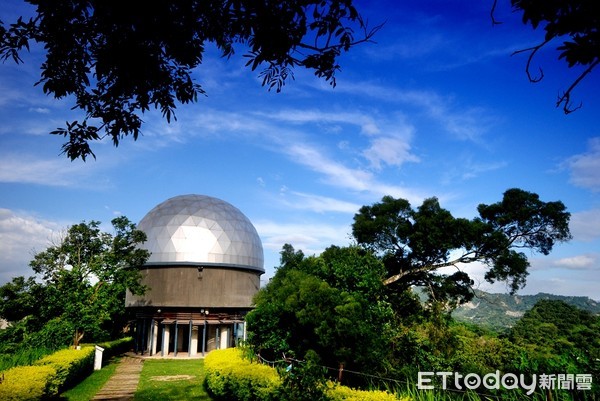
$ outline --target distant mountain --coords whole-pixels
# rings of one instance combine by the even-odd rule
[[[513,326],[525,312],[532,308],[538,301],[543,299],[550,300],[560,300],[583,310],[587,310],[596,315],[600,315],[600,303],[584,296],[564,296],[545,293],[539,293],[535,295],[514,295],[491,293],[475,290],[475,297],[472,301],[465,304],[456,309],[451,315],[458,321],[472,323],[483,327],[498,331],[502,331]]]

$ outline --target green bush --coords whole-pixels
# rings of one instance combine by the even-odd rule
[[[243,358],[243,351],[239,348],[231,348],[223,350],[216,350],[209,353],[205,360],[205,385],[212,396],[218,400],[241,401],[267,400],[278,401],[283,398],[287,390],[282,387],[283,382],[276,370],[263,364],[255,363]],[[397,397],[389,392],[381,391],[366,391],[353,389],[329,382],[325,389],[325,395],[328,400],[335,401],[398,401]]]
[[[29,348],[47,348],[55,350],[68,347],[71,343],[75,329],[71,323],[59,317],[57,317],[48,321],[40,330],[32,333],[24,339],[24,345]]]
[[[56,370],[56,374],[49,386],[50,394],[58,394],[59,391],[70,387],[91,373],[93,369],[94,355],[95,349],[92,347],[85,347],[79,350],[75,349],[67,349],[56,352],[43,358],[36,362],[34,366],[44,366],[48,365],[52,367]]]
[[[216,350],[209,353],[205,359],[205,383],[209,392],[217,399],[245,401],[258,400],[272,400],[275,393],[281,384],[281,379],[275,370],[267,366],[249,361],[242,358],[242,352],[240,348],[230,348],[222,350]]]
[[[3,372],[4,379],[0,386],[0,400],[7,401],[34,401],[53,396],[57,394],[55,387],[57,373],[55,368],[51,365],[43,366],[20,366],[9,369]]]
[[[369,391],[353,389],[348,387],[335,384],[330,382],[327,387],[326,396],[332,401],[398,401],[398,398],[393,394],[383,391]],[[402,399],[403,401],[407,401],[408,397]]]
[[[38,400],[56,397],[62,391],[74,385],[92,372],[94,361],[95,347],[87,345],[79,349],[63,349],[36,361],[32,366],[20,366],[9,369],[3,372],[4,380],[0,385],[0,400],[4,401],[29,400]],[[100,344],[105,351],[102,359],[107,359],[111,356],[119,354],[131,348],[132,338],[127,338]]]
[[[132,349],[134,341],[132,337],[127,337],[116,340],[97,344],[100,347],[104,349],[103,354],[103,361],[107,361],[112,357],[122,354]]]

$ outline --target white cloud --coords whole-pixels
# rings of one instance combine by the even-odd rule
[[[375,135],[380,133],[380,129],[374,118],[363,113],[357,112],[341,112],[335,111],[327,112],[316,110],[297,110],[288,109],[273,113],[255,113],[261,117],[296,124],[305,124],[309,123],[326,124],[350,124],[360,127],[361,133],[368,135]]]
[[[324,176],[323,181],[330,185],[350,190],[374,194],[378,197],[384,195],[388,195],[405,198],[411,201],[417,201],[423,198],[410,189],[379,183],[371,172],[360,169],[356,169],[350,168],[340,163],[330,159],[315,147],[309,145],[305,143],[295,143],[285,149],[291,159],[298,163],[303,165]]]
[[[88,163],[84,163],[80,161],[70,162],[64,155],[51,159],[45,159],[28,154],[23,154],[11,153],[9,154],[3,154],[0,158],[0,182],[9,183],[19,183],[32,184],[61,187],[70,187],[74,186],[98,189],[108,186],[107,182],[97,177],[93,181],[88,178],[102,165],[93,161]]]
[[[452,164],[454,165],[442,174],[442,183],[449,185],[454,183],[458,180],[461,181],[465,181],[476,178],[486,173],[502,169],[507,167],[508,163],[504,161],[491,161],[485,162],[477,161],[473,161],[471,156],[468,156],[461,158],[460,162]]]
[[[332,225],[320,223],[278,223],[270,221],[255,221],[254,224],[263,242],[264,249],[280,251],[283,245],[287,243],[291,244],[297,250],[302,250],[306,255],[317,254],[332,244],[342,245],[346,245],[350,243],[349,237],[351,230],[350,225]]]
[[[33,275],[33,271],[28,266],[29,261],[31,260],[34,253],[41,251],[48,247],[55,236],[61,232],[64,226],[56,222],[40,219],[26,213],[17,212],[13,210],[0,208],[0,283],[8,282],[14,277],[22,275],[27,276]]]
[[[554,261],[552,264],[557,267],[568,269],[573,269],[577,270],[586,269],[591,269],[598,265],[598,255],[586,254],[584,255],[580,255],[569,257],[559,259]]]
[[[575,155],[566,160],[564,164],[570,171],[570,181],[576,186],[589,189],[594,192],[600,192],[600,174],[598,173],[600,170],[600,137],[589,139],[588,146],[588,150],[581,154]]]
[[[574,240],[589,242],[600,238],[600,208],[581,212],[573,213],[570,220],[570,229]]]
[[[406,162],[420,162],[419,158],[410,152],[411,148],[410,144],[403,138],[387,137],[380,137],[372,140],[369,148],[362,153],[369,162],[370,162],[372,167],[378,170],[382,169],[382,164],[393,166],[400,166]]]
[[[46,107],[33,107],[29,108],[29,111],[42,114],[48,114],[50,113],[50,109]]]
[[[347,213],[355,213],[360,209],[361,205],[332,198],[318,195],[292,191],[287,191],[281,191],[284,196],[283,203],[287,206],[293,209],[308,210],[318,213],[332,212]]]
[[[430,119],[438,122],[444,130],[457,139],[475,142],[484,145],[482,138],[495,118],[490,112],[481,108],[471,107],[466,108],[459,105],[454,105],[450,97],[442,96],[435,92],[431,91],[408,90],[396,89],[365,82],[359,82],[355,84],[348,83],[338,86],[336,90],[369,97],[390,102],[401,103],[414,107]]]

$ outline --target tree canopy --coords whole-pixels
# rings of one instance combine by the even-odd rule
[[[49,337],[56,337],[50,340],[61,345],[76,344],[85,336],[89,340],[105,340],[118,334],[126,323],[124,304],[126,289],[139,294],[145,291],[139,280],[139,266],[143,265],[149,256],[149,252],[138,247],[147,237],[124,216],[112,220],[114,234],[102,232],[98,221],[84,222],[71,226],[59,242],[36,254],[30,264],[38,279],[18,277],[0,288],[0,316],[12,322],[25,321],[30,338],[34,332],[44,332]]]
[[[357,247],[330,247],[318,256],[305,257],[301,251],[296,252],[291,245],[285,245],[281,253],[281,265],[272,279],[255,297],[256,308],[247,315],[249,343],[266,358],[280,359],[283,354],[301,359],[312,353],[319,355],[321,364],[338,367],[341,363],[348,369],[354,368],[383,370],[382,362],[387,359],[394,313],[385,295],[385,289],[382,281],[385,271],[380,261],[371,253]]]
[[[192,73],[202,62],[206,44],[213,43],[225,58],[232,57],[238,45],[245,48],[246,66],[254,70],[260,67],[264,86],[280,91],[285,82],[293,77],[293,69],[299,67],[309,69],[335,87],[339,56],[359,43],[369,41],[381,26],[369,28],[350,0],[305,1],[293,0],[277,1],[219,0],[214,1],[186,0],[161,1],[67,0],[54,1],[26,0],[37,7],[35,17],[27,19],[20,18],[8,26],[0,21],[0,58],[21,62],[20,52],[33,41],[44,45],[46,58],[41,67],[40,84],[44,92],[57,98],[75,97],[74,108],[84,113],[83,119],[72,121],[51,133],[67,137],[62,150],[71,160],[95,155],[89,144],[108,136],[116,147],[123,137],[129,135],[137,139],[141,131],[142,121],[141,114],[153,107],[160,110],[168,122],[175,117],[176,103],[190,103],[205,93],[200,84],[193,79]]]
[[[540,370],[573,372],[580,371],[599,377],[600,371],[600,339],[597,334],[600,329],[600,317],[559,300],[544,299],[537,302],[532,309],[528,310],[509,332],[508,337],[511,342],[528,348],[532,359],[539,366]]]
[[[381,202],[362,207],[354,217],[353,234],[358,244],[374,251],[382,257],[388,273],[384,283],[406,289],[413,285],[423,286],[428,289],[431,299],[440,301],[465,302],[472,298],[472,279],[463,269],[470,263],[479,262],[489,266],[484,278],[489,282],[506,281],[512,294],[525,285],[529,264],[527,257],[521,250],[528,249],[547,255],[552,249],[555,243],[570,240],[569,224],[570,215],[561,201],[542,202],[537,194],[518,189],[509,189],[504,194],[502,201],[489,205],[481,204],[477,207],[480,216],[472,219],[456,218],[447,210],[441,207],[437,198],[428,198],[415,210],[407,200],[384,196]],[[438,269],[454,266],[457,272],[451,274],[439,274]]]

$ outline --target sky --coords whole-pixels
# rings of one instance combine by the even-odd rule
[[[209,46],[195,77],[208,94],[196,103],[176,108],[177,121],[167,125],[158,112],[146,113],[139,141],[126,137],[116,149],[109,140],[92,145],[98,159],[72,162],[59,152],[64,139],[47,133],[78,117],[71,99],[55,100],[36,86],[42,54],[38,45],[23,55],[25,64],[0,63],[0,285],[17,276],[34,274],[28,265],[34,254],[43,250],[72,224],[97,219],[108,232],[112,218],[124,215],[136,223],[157,204],[181,194],[201,194],[220,198],[239,208],[255,225],[265,250],[265,282],[273,275],[285,242],[311,256],[331,245],[350,246],[352,218],[361,206],[376,203],[385,195],[408,199],[414,207],[433,195],[456,217],[475,218],[477,204],[500,202],[504,191],[514,187],[537,193],[543,201],[561,200],[571,213],[571,242],[557,245],[549,256],[528,253],[531,265],[526,287],[519,294],[549,293],[600,298],[600,70],[590,75],[575,89],[572,99],[583,107],[567,116],[554,103],[580,72],[557,60],[556,44],[541,51],[533,61],[532,72],[543,70],[544,78],[536,85],[529,82],[525,73],[526,55],[510,55],[515,51],[540,43],[544,33],[524,26],[505,1],[498,5],[495,18],[503,23],[493,27],[490,18],[491,1],[425,0],[417,2],[359,1],[356,6],[371,25],[386,23],[371,43],[361,44],[342,56],[335,89],[309,71],[297,70],[280,94],[263,87],[257,73],[244,66],[243,48],[227,61]],[[0,18],[5,23],[31,11],[21,0],[4,0]],[[484,265],[464,266],[476,281],[476,288],[494,292],[507,292],[505,284],[490,285],[483,280]]]

